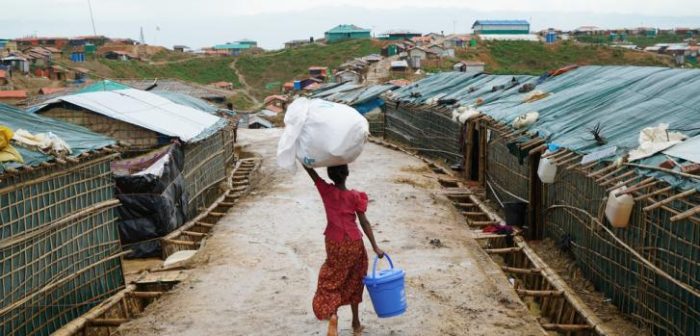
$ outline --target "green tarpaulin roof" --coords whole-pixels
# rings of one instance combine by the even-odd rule
[[[71,147],[72,151],[71,156],[76,156],[84,152],[105,147],[116,143],[116,141],[108,137],[93,132],[83,127],[23,111],[8,105],[0,104],[0,124],[8,127],[15,131],[19,129],[23,129],[28,131],[33,134],[52,132],[66,142]],[[15,145],[15,147],[22,156],[26,165],[35,166],[41,163],[54,159],[54,157],[35,150],[28,149],[20,146]],[[16,167],[22,164],[11,162],[0,164],[0,173],[3,172],[5,167]]]
[[[518,117],[528,112],[535,111],[539,113],[539,118],[528,130],[546,139],[548,143],[554,143],[582,154],[594,152],[604,148],[598,146],[587,130],[599,123],[602,127],[602,134],[607,140],[607,146],[617,146],[619,156],[638,146],[639,133],[643,129],[665,123],[691,137],[700,134],[700,121],[700,70],[677,69],[654,67],[617,66],[586,66],[555,77],[511,76],[481,74],[447,73],[437,74],[395,91],[393,95],[394,100],[419,104],[435,102],[439,99],[455,99],[462,105],[472,105],[480,98],[486,102],[477,109],[498,121],[509,124]],[[537,84],[535,89],[551,94],[546,98],[529,103],[524,100],[530,94],[517,92],[524,83]],[[700,187],[700,181],[679,180],[670,174],[639,170],[643,173],[663,178],[673,184]],[[656,165],[666,159],[664,155],[658,154],[639,163]]]

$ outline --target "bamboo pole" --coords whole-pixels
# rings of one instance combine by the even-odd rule
[[[520,268],[505,266],[501,266],[502,270],[505,272],[515,273],[520,274],[534,274],[541,273],[541,269],[537,268]]]
[[[518,247],[511,247],[507,248],[499,248],[485,249],[485,251],[489,254],[506,254],[517,253],[522,251],[522,248]]]
[[[542,145],[537,147],[529,151],[528,154],[529,155],[531,156],[539,153],[543,153],[547,148],[548,146],[545,144]]]
[[[672,217],[671,216],[671,221],[674,222],[689,218],[695,215],[696,214],[700,214],[700,206],[695,206],[697,207],[691,208],[691,209],[681,213]]]
[[[649,198],[672,190],[673,188],[672,186],[668,186],[668,187],[663,188],[650,193],[639,196],[634,199],[636,201],[640,201],[640,200]]]
[[[542,297],[557,296],[561,296],[565,293],[564,292],[560,290],[535,290],[519,289],[515,291],[520,295],[525,296]]]
[[[98,327],[106,327],[108,326],[117,327],[124,323],[128,322],[130,320],[123,318],[94,318],[89,320],[88,321],[87,325]]]
[[[625,190],[618,194],[618,195],[631,194],[640,190],[651,187],[656,185],[656,184],[660,182],[653,179],[655,178],[649,178]]]
[[[127,287],[100,304],[91,309],[86,313],[79,317],[71,321],[52,334],[52,336],[73,336],[85,327],[90,319],[98,318],[100,316],[104,314],[115,305],[125,298],[128,294],[136,289],[136,285],[128,285]]]
[[[548,331],[569,332],[576,332],[589,330],[593,329],[593,326],[586,324],[560,324],[542,323],[542,328]]]
[[[697,190],[695,189],[690,189],[685,191],[667,198],[665,199],[643,208],[643,211],[647,212],[658,208],[662,206],[672,202],[675,200],[689,196],[697,192]]]
[[[629,163],[625,163],[625,165],[639,168],[653,170],[662,171],[667,173],[689,178],[693,179],[700,180],[700,176],[686,173],[680,172],[670,169],[654,166],[639,164]]]
[[[600,185],[604,187],[610,184],[614,184],[614,183],[637,173],[631,170],[629,171],[614,177],[605,181],[600,182]]]
[[[613,164],[612,164],[593,172],[588,174],[587,177],[592,178],[596,176],[601,174],[606,173],[615,168],[617,167]]]
[[[542,158],[548,158],[566,151],[566,149],[564,148],[558,148],[556,151],[548,153],[543,155]]]

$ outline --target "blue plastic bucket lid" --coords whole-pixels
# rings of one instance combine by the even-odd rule
[[[557,151],[560,147],[559,145],[552,143],[548,145],[548,151],[552,152]]]
[[[400,279],[404,277],[405,273],[402,269],[395,268],[391,259],[388,254],[384,253],[390,265],[390,269],[381,270],[378,274],[376,269],[379,258],[375,257],[372,274],[368,274],[364,279],[364,283],[367,285],[373,285],[385,283]]]

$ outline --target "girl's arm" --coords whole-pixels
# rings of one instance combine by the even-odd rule
[[[302,165],[305,170],[314,182],[315,182],[320,179],[320,177],[316,171],[315,170],[315,169],[307,167],[303,165]]]
[[[379,258],[383,258],[385,252],[379,248],[375,240],[371,226],[365,214],[366,213],[357,212],[357,216],[359,219],[362,228],[365,234],[369,239],[373,249]]]

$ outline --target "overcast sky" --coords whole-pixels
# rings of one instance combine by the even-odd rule
[[[322,37],[324,31],[340,23],[352,23],[380,33],[389,29],[406,28],[424,32],[467,33],[475,19],[526,19],[531,21],[533,31],[550,27],[570,29],[583,25],[594,25],[607,28],[647,26],[664,28],[681,27],[700,27],[700,1],[696,0],[598,0],[576,1],[554,0],[499,0],[477,1],[455,0],[305,0],[259,0],[251,1],[229,0],[91,0],[97,33],[113,37],[126,37],[139,39],[139,30],[143,27],[146,43],[169,46],[183,44],[196,48],[246,38],[257,40],[263,48],[281,48],[285,40]],[[23,0],[4,4],[0,12],[0,39],[32,35],[49,36],[69,36],[93,34],[87,0]]]

